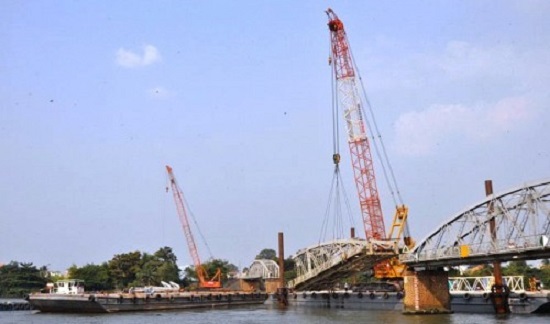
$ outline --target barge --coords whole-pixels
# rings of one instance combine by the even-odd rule
[[[181,291],[175,283],[163,283],[164,287],[155,287],[133,288],[126,292],[108,293],[96,293],[84,292],[82,280],[64,280],[57,283],[57,287],[48,293],[36,293],[29,295],[27,299],[34,309],[44,312],[67,313],[102,313],[148,311],[171,310],[207,308],[223,308],[250,305],[262,305],[268,297],[266,293],[234,291]]]
[[[289,291],[284,297],[277,293],[271,294],[265,304],[276,305],[281,300],[285,300],[287,305],[292,307],[329,308],[361,310],[391,310],[404,312],[403,303],[404,291],[393,289],[390,284],[386,289],[380,286],[375,289],[328,290],[314,291]],[[483,277],[467,278],[461,277],[459,278],[449,278],[450,307],[452,312],[459,313],[496,313],[491,297],[491,277]],[[507,300],[511,314],[550,313],[550,290],[526,291],[523,286],[523,277],[514,276],[503,278],[510,289]]]

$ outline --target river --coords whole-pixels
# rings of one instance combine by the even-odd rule
[[[268,305],[242,308],[203,310],[172,311],[106,314],[48,314],[35,311],[8,311],[0,312],[0,324],[23,323],[51,324],[56,323],[88,323],[92,324],[115,323],[119,324],[142,323],[191,323],[196,324],[205,323],[267,323],[279,324],[284,323],[331,323],[370,323],[382,324],[386,323],[421,324],[436,324],[445,323],[468,324],[472,323],[487,324],[498,324],[507,323],[522,324],[527,323],[531,324],[550,323],[550,314],[542,315],[516,315],[498,316],[490,314],[459,314],[437,315],[404,315],[399,312],[391,311],[367,311],[334,309],[297,308],[279,309]]]

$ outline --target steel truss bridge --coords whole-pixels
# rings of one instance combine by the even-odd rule
[[[398,248],[395,242],[382,241],[372,240],[368,242],[362,239],[354,238],[349,239],[342,239],[318,244],[298,251],[294,258],[297,277],[288,283],[288,286],[300,290],[315,290],[332,289],[341,279],[352,275],[358,272],[370,270],[377,263],[395,256],[398,254]]]
[[[416,246],[411,252],[400,256],[400,261],[410,266],[419,267],[429,267],[454,266],[464,264],[480,264],[494,261],[527,260],[550,258],[550,180],[531,183],[500,194],[489,195],[487,198],[455,216],[441,226]]]
[[[243,277],[243,279],[262,279],[279,278],[279,266],[275,261],[267,259],[255,259],[246,274]]]
[[[550,258],[550,180],[546,180],[527,184],[499,194],[490,195],[484,200],[453,217],[417,244],[416,248],[407,253],[400,253],[396,242],[354,239],[337,240],[318,244],[298,251],[295,256],[297,277],[287,285],[299,290],[315,290],[330,289],[343,278],[348,277],[355,273],[372,269],[376,263],[398,255],[401,262],[418,269],[471,264],[480,264],[495,261],[526,260]]]

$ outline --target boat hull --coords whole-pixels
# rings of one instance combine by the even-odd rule
[[[360,310],[386,310],[403,311],[403,293],[399,292],[358,292],[336,291],[331,292],[327,291],[307,291],[301,292],[289,293],[286,298],[288,306],[293,307],[334,308]],[[543,313],[550,313],[550,292],[528,292],[521,294],[512,292],[509,296],[508,301],[511,313],[516,314]],[[480,292],[471,292],[466,296],[462,293],[451,293],[451,311],[458,313],[496,313],[491,300],[486,293]],[[276,294],[271,294],[266,302],[269,305],[275,305],[279,303],[279,296]]]
[[[520,293],[510,292],[508,299],[508,304],[510,309],[510,313],[515,314],[546,313],[550,313],[550,293],[546,292],[528,292]],[[489,293],[484,292],[471,292],[467,293],[451,293],[451,307],[453,312],[462,313],[495,313],[495,309]]]
[[[336,308],[339,309],[365,310],[382,310],[403,311],[403,306],[402,299],[404,295],[400,292],[362,292],[340,291],[307,291],[305,292],[297,292],[288,294],[287,299],[288,305],[292,307]],[[278,304],[278,295],[273,293],[265,303],[273,305]]]
[[[197,293],[181,292],[175,293],[149,294],[84,294],[74,295],[52,294],[34,294],[29,296],[28,301],[34,308],[43,312],[68,313],[102,313],[147,311],[170,310],[186,309],[209,308],[219,308],[259,304],[263,304],[267,298],[267,294],[263,293],[221,292],[213,293],[201,292]]]

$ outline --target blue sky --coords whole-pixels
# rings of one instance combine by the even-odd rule
[[[277,232],[285,232],[286,256],[318,241],[332,174],[332,147],[329,36],[325,11],[330,6],[343,21],[405,202],[409,206],[411,231],[417,242],[450,217],[484,198],[483,180],[492,179],[497,192],[548,176],[550,163],[548,96],[550,44],[550,4],[546,1],[238,1],[129,1],[105,2],[63,1],[5,1],[0,13],[0,126],[0,264],[15,260],[59,270],[108,260],[115,254],[139,250],[152,253],[162,246],[172,246],[181,264],[192,263],[171,195],[165,191],[167,180],[164,165],[171,165],[214,256],[243,267],[249,266],[262,248],[277,248]],[[379,186],[387,228],[394,208],[382,182]],[[351,166],[345,143],[341,143],[343,179],[351,181]],[[351,204],[357,205],[354,184],[346,183]],[[202,259],[208,259],[207,248],[199,246]]]

